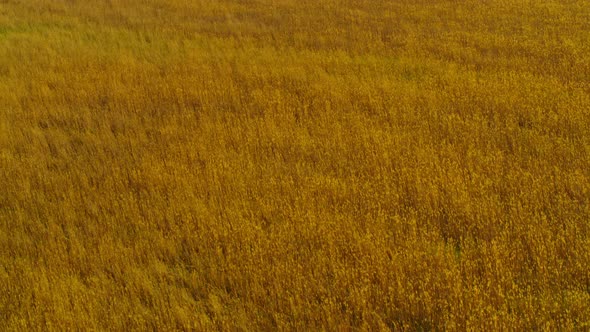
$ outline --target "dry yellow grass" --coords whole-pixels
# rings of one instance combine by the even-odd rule
[[[589,330],[590,321],[590,3],[585,0],[324,0],[93,0],[9,0],[0,2],[0,329],[11,331],[87,329],[124,330]]]

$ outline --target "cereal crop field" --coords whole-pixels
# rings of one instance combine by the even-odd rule
[[[218,331],[525,331],[590,329],[590,1],[581,0],[0,0],[0,330],[7,331]]]

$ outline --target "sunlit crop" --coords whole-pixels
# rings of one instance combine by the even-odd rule
[[[132,330],[263,331],[450,330],[495,331],[590,330],[590,2],[583,0],[0,0],[0,331]]]

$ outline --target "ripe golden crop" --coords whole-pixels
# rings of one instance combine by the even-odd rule
[[[590,5],[586,0],[457,0],[279,0],[92,0],[0,1],[0,330],[68,330],[414,330],[586,330],[590,328]]]

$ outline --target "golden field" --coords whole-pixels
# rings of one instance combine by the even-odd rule
[[[590,2],[583,0],[35,0],[0,0],[0,331],[133,330],[258,331],[457,330],[461,331],[590,330]]]

